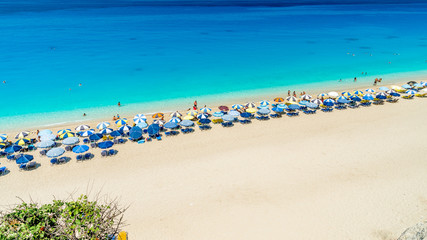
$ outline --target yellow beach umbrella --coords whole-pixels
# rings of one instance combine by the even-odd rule
[[[117,120],[116,119],[115,124],[118,126],[116,127],[120,127],[127,124],[128,120],[125,118],[121,118]]]
[[[2,149],[6,147],[6,143],[1,142],[0,145],[0,149]]]
[[[187,115],[195,117],[193,116],[197,116],[198,112],[195,110],[191,110],[187,112]]]
[[[21,146],[22,146],[30,143],[30,139],[26,138],[23,138],[19,139],[19,140],[14,143]]]
[[[8,137],[7,134],[0,134],[0,142],[5,142],[6,141]]]
[[[253,108],[248,108],[244,111],[251,113],[253,113],[257,112],[257,109]]]
[[[164,114],[162,113],[156,113],[152,115],[152,118],[160,118],[164,117]]]
[[[188,115],[183,118],[185,120],[193,120],[194,118],[194,116]]]
[[[65,133],[61,135],[60,134],[60,139],[64,139],[69,137],[73,137],[76,135],[72,132],[67,132]]]

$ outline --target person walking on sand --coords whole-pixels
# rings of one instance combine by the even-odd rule
[[[288,96],[290,96],[291,92],[292,91],[288,90]]]

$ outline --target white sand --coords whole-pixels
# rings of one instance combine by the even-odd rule
[[[92,151],[97,157],[87,162],[76,163],[74,154],[66,153],[74,159],[65,165],[50,167],[48,158],[36,158],[43,166],[30,172],[20,172],[15,164],[2,159],[1,163],[12,169],[8,175],[0,177],[0,205],[5,206],[19,201],[16,196],[43,202],[51,200],[53,195],[60,198],[72,192],[77,194],[86,193],[88,188],[115,197],[120,195],[122,204],[131,204],[126,216],[131,239],[336,239],[396,239],[407,227],[426,219],[427,213],[427,141],[425,135],[427,131],[427,99],[401,100],[397,103],[371,107],[305,115],[293,118],[285,117],[244,126],[239,124],[227,129],[217,125],[210,131],[165,138],[160,142],[140,144],[129,143],[113,147],[119,151],[116,157],[100,158],[100,149]]]

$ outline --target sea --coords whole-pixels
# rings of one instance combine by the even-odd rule
[[[274,92],[283,97],[287,95],[287,90],[306,91],[315,87],[332,88],[341,84],[352,84],[355,76],[359,84],[370,83],[377,77],[381,77],[386,81],[396,74],[410,74],[415,75],[427,70],[427,3],[423,1],[361,2],[337,1],[333,2],[239,1],[122,1],[4,1],[0,1],[0,133],[14,129],[24,130],[36,126],[47,127],[60,123],[77,122],[89,119],[110,118],[115,114],[128,115],[139,113],[165,112],[192,107],[194,100],[212,107],[243,97],[260,96],[265,93]]]

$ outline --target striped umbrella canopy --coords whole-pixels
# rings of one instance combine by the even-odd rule
[[[2,142],[6,141],[8,137],[7,134],[0,134],[0,142]]]
[[[165,121],[158,119],[157,119],[153,121],[153,124],[160,125],[158,126],[163,126],[165,123]]]
[[[90,129],[90,126],[86,125],[80,125],[76,127],[75,130],[78,131],[84,131]]]
[[[27,163],[33,160],[35,158],[31,155],[23,154],[20,154],[16,160],[16,163],[19,164]]]
[[[413,95],[417,93],[417,91],[413,90],[409,90],[405,92],[407,93],[405,94]]]
[[[344,97],[342,95],[340,98],[335,101],[340,104],[345,104],[350,103],[350,101]]]
[[[99,130],[106,128],[110,126],[110,123],[108,122],[102,122],[97,125],[97,129],[101,129]]]
[[[256,107],[255,103],[251,102],[249,102],[245,104],[245,107],[248,108],[256,108]]]
[[[15,142],[16,146],[17,145],[23,146],[30,143],[31,141],[27,138],[22,138]]]
[[[0,149],[4,149],[6,147],[6,143],[2,142],[0,142]]]
[[[420,88],[424,88],[424,85],[420,83],[416,83],[413,85],[414,87],[419,89]]]
[[[347,97],[348,98],[352,96],[353,95],[349,92],[346,91],[342,92],[342,96]]]
[[[349,98],[353,101],[360,102],[362,100],[358,95],[354,95]]]
[[[420,84],[421,84],[425,87],[427,87],[427,82],[420,82]]]
[[[229,109],[229,107],[225,106],[219,106],[218,109],[222,111],[228,111]]]
[[[178,118],[182,116],[182,114],[180,112],[176,111],[172,113],[169,115],[173,118]]]
[[[168,121],[171,122],[177,123],[182,122],[180,121],[182,120],[177,117],[173,117]]]
[[[193,120],[194,118],[194,116],[188,115],[184,117],[183,120]]]
[[[201,113],[202,114],[198,114],[197,117],[199,119],[207,119],[208,117],[208,115],[207,114]]]
[[[328,94],[324,93],[322,93],[318,95],[319,100],[321,98],[328,98],[329,97]]]
[[[299,100],[297,98],[293,96],[290,96],[286,98],[286,101],[291,102],[296,102]]]
[[[65,145],[74,145],[78,143],[79,143],[79,138],[75,137],[70,137],[65,139],[61,142]]]
[[[394,85],[390,87],[392,88],[391,89],[398,91],[403,90],[403,88],[399,86]]]
[[[307,100],[308,101],[312,99],[312,96],[306,94],[302,96],[301,97],[302,100]]]
[[[61,139],[65,139],[69,137],[73,137],[76,135],[72,132],[67,132],[61,135],[60,136],[59,138]]]
[[[90,136],[89,137],[90,140],[93,141],[97,141],[103,138],[103,135],[100,133],[96,133]]]
[[[232,108],[236,110],[241,109],[245,108],[244,107],[243,105],[239,104],[235,104],[231,106],[233,107]]]
[[[87,137],[94,134],[95,132],[92,130],[86,130],[88,131],[81,132],[80,136],[85,137]]]
[[[315,103],[311,103],[311,102],[306,105],[306,106],[313,109],[317,109],[319,105]]]
[[[143,114],[138,114],[134,116],[133,120],[135,124],[141,123],[142,122],[146,122],[147,120],[146,116]]]
[[[237,117],[240,116],[240,112],[233,110],[232,110],[228,112],[228,116],[229,115]]]
[[[162,113],[156,113],[152,115],[152,118],[156,118],[154,119],[159,118],[165,117],[164,116],[164,114]]]
[[[126,118],[122,118],[117,120],[116,119],[115,124],[119,127],[127,124],[128,120]]]
[[[211,108],[203,107],[205,108],[201,108],[200,111],[203,113],[208,113],[212,111],[212,109]]]
[[[354,95],[363,96],[364,93],[361,91],[357,90],[353,92]]]
[[[254,113],[258,110],[255,108],[247,108],[245,111],[249,113]]]
[[[337,98],[336,101],[341,100],[348,100],[346,97],[342,96],[341,96]]]
[[[42,141],[37,144],[37,147],[40,148],[48,148],[53,146],[54,144],[55,146],[55,142],[51,140],[45,140],[47,141]]]
[[[389,91],[390,89],[386,87],[380,87],[379,90],[384,91]]]
[[[280,97],[276,97],[275,99],[274,97],[274,101],[278,103],[280,102],[284,102],[284,98]]]
[[[187,112],[187,116],[194,116],[192,117],[197,116],[198,112],[195,110],[191,110]]]
[[[221,117],[225,114],[221,111],[217,112],[216,112],[212,115],[215,117]]]
[[[29,131],[23,131],[19,133],[15,136],[15,139],[19,139],[27,137],[29,135]]]
[[[329,92],[328,95],[329,97],[334,99],[338,97],[340,95],[336,92]]]
[[[65,150],[63,148],[59,148],[59,147],[57,148],[53,148],[49,150],[46,154],[47,157],[53,158],[58,157],[65,153]]]
[[[270,102],[266,100],[262,100],[261,102],[260,100],[260,105],[264,105],[265,106],[270,104]]]
[[[383,92],[381,92],[377,94],[376,97],[376,98],[381,99],[387,99],[387,95]]]
[[[281,113],[285,110],[283,108],[274,107],[273,106],[272,111],[279,113]],[[243,113],[241,116],[243,117]]]
[[[310,102],[312,103],[319,104],[317,105],[321,105],[324,103],[319,99],[314,99]]]
[[[363,97],[364,100],[374,100],[374,96],[371,94],[365,94]]]
[[[119,130],[120,131],[124,133],[127,132],[129,132],[132,127],[128,125],[124,125],[120,127]]]
[[[106,128],[104,129],[103,129],[99,132],[104,135],[105,135],[109,134],[114,131],[114,130],[110,128]]]
[[[333,106],[335,103],[336,102],[332,99],[327,99],[323,101],[323,104],[326,106]]]
[[[74,147],[73,147],[72,151],[75,153],[79,153],[77,154],[85,152],[89,150],[89,146],[85,145],[78,145]]]
[[[13,145],[8,147],[5,149],[5,152],[10,154],[20,151],[22,148],[22,146],[17,145]]]
[[[365,91],[369,93],[375,93],[375,90],[371,89],[366,89]]]
[[[71,129],[63,129],[56,132],[58,133],[56,134],[61,135],[67,132],[71,132]]]

